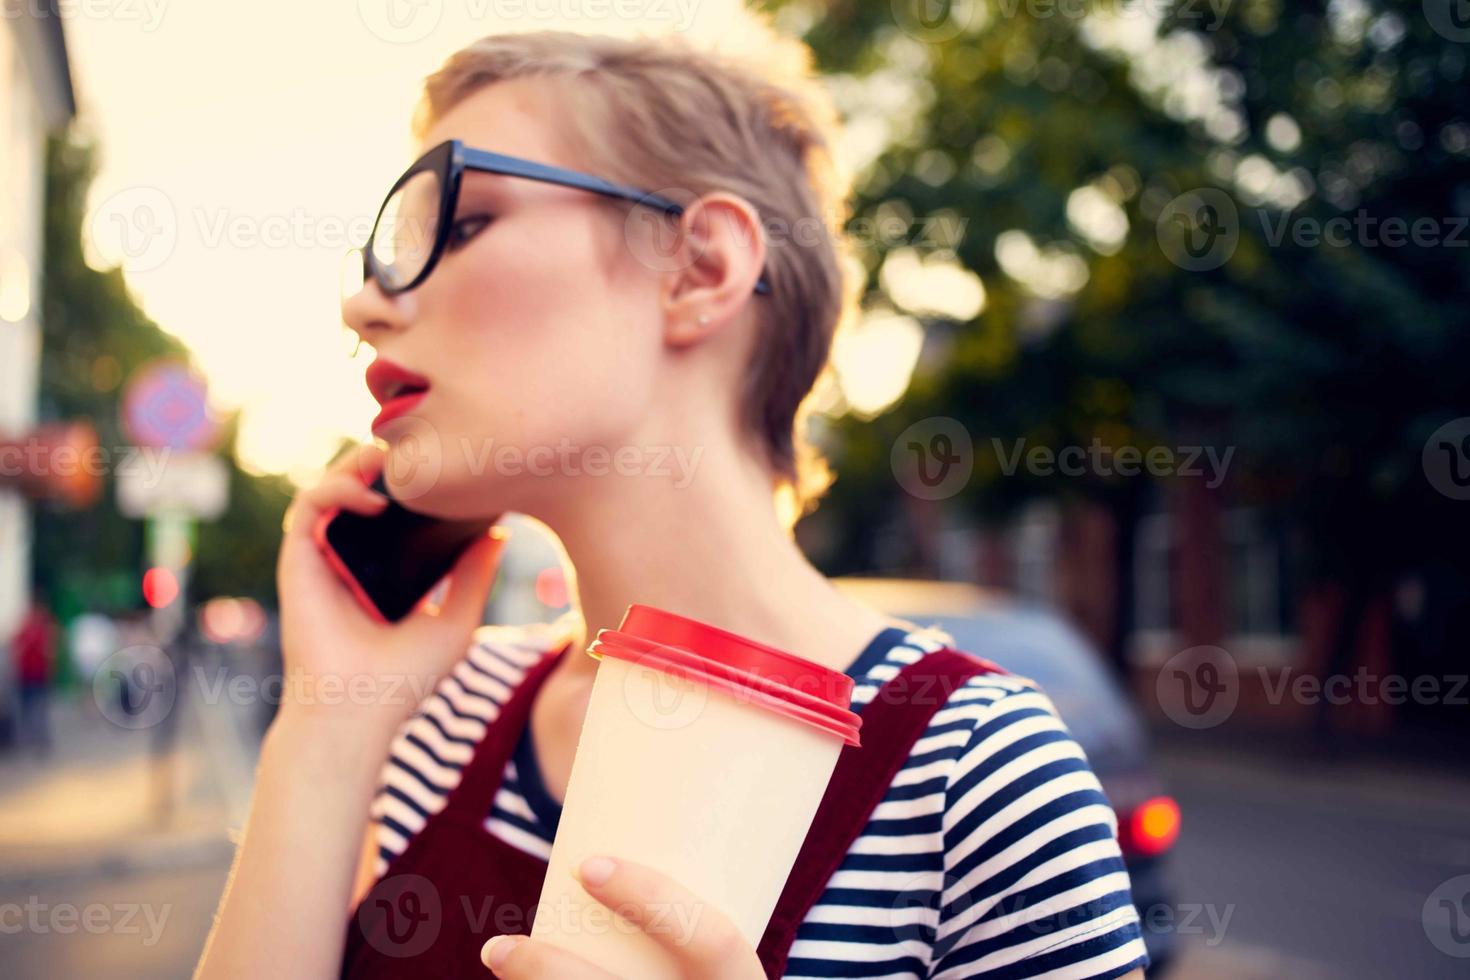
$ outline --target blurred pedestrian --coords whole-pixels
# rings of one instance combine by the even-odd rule
[[[49,720],[49,694],[53,673],[56,636],[56,624],[49,610],[44,593],[38,590],[32,596],[31,603],[11,644],[18,694],[18,744],[29,744],[42,754],[49,751],[51,744]]]

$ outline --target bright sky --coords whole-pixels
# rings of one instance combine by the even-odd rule
[[[367,358],[349,359],[338,307],[343,252],[364,239],[384,191],[409,160],[408,121],[422,78],[457,48],[486,33],[562,27],[613,34],[682,29],[699,38],[724,37],[737,0],[257,0],[245,5],[194,0],[62,0],[83,126],[98,138],[102,157],[84,233],[94,265],[123,265],[131,289],[150,316],[194,350],[210,381],[213,401],[244,410],[241,456],[248,467],[306,477],[323,463],[342,434],[366,440],[375,407],[362,381]],[[588,10],[579,21],[556,13]]]

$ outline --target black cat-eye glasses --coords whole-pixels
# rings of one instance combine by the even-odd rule
[[[572,170],[469,147],[457,140],[448,140],[427,151],[398,178],[385,198],[366,246],[362,249],[363,281],[374,278],[383,292],[390,295],[414,289],[428,277],[443,253],[451,235],[463,173],[466,169],[518,177],[574,188],[651,207],[677,219],[685,208],[667,198]],[[770,294],[769,285],[763,273],[753,289],[758,294]]]

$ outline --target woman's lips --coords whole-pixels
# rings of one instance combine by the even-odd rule
[[[427,389],[407,392],[389,399],[382,404],[380,411],[371,424],[371,429],[375,432],[381,427],[392,420],[410,412],[428,393]]]
[[[367,368],[365,378],[369,390],[380,404],[381,410],[372,423],[373,430],[412,410],[427,393],[430,384],[425,377],[380,357]]]

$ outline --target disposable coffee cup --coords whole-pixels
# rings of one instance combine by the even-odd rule
[[[690,908],[680,902],[657,910],[655,927],[686,943],[710,906],[732,920],[752,946],[759,945],[845,744],[857,745],[860,720],[850,709],[853,681],[846,674],[699,622],[648,606],[631,604],[617,630],[601,630],[587,652],[599,661],[531,934],[630,980],[679,980],[675,960],[657,941],[588,895],[571,873],[585,858],[601,855],[645,864],[674,878],[700,900]]]

